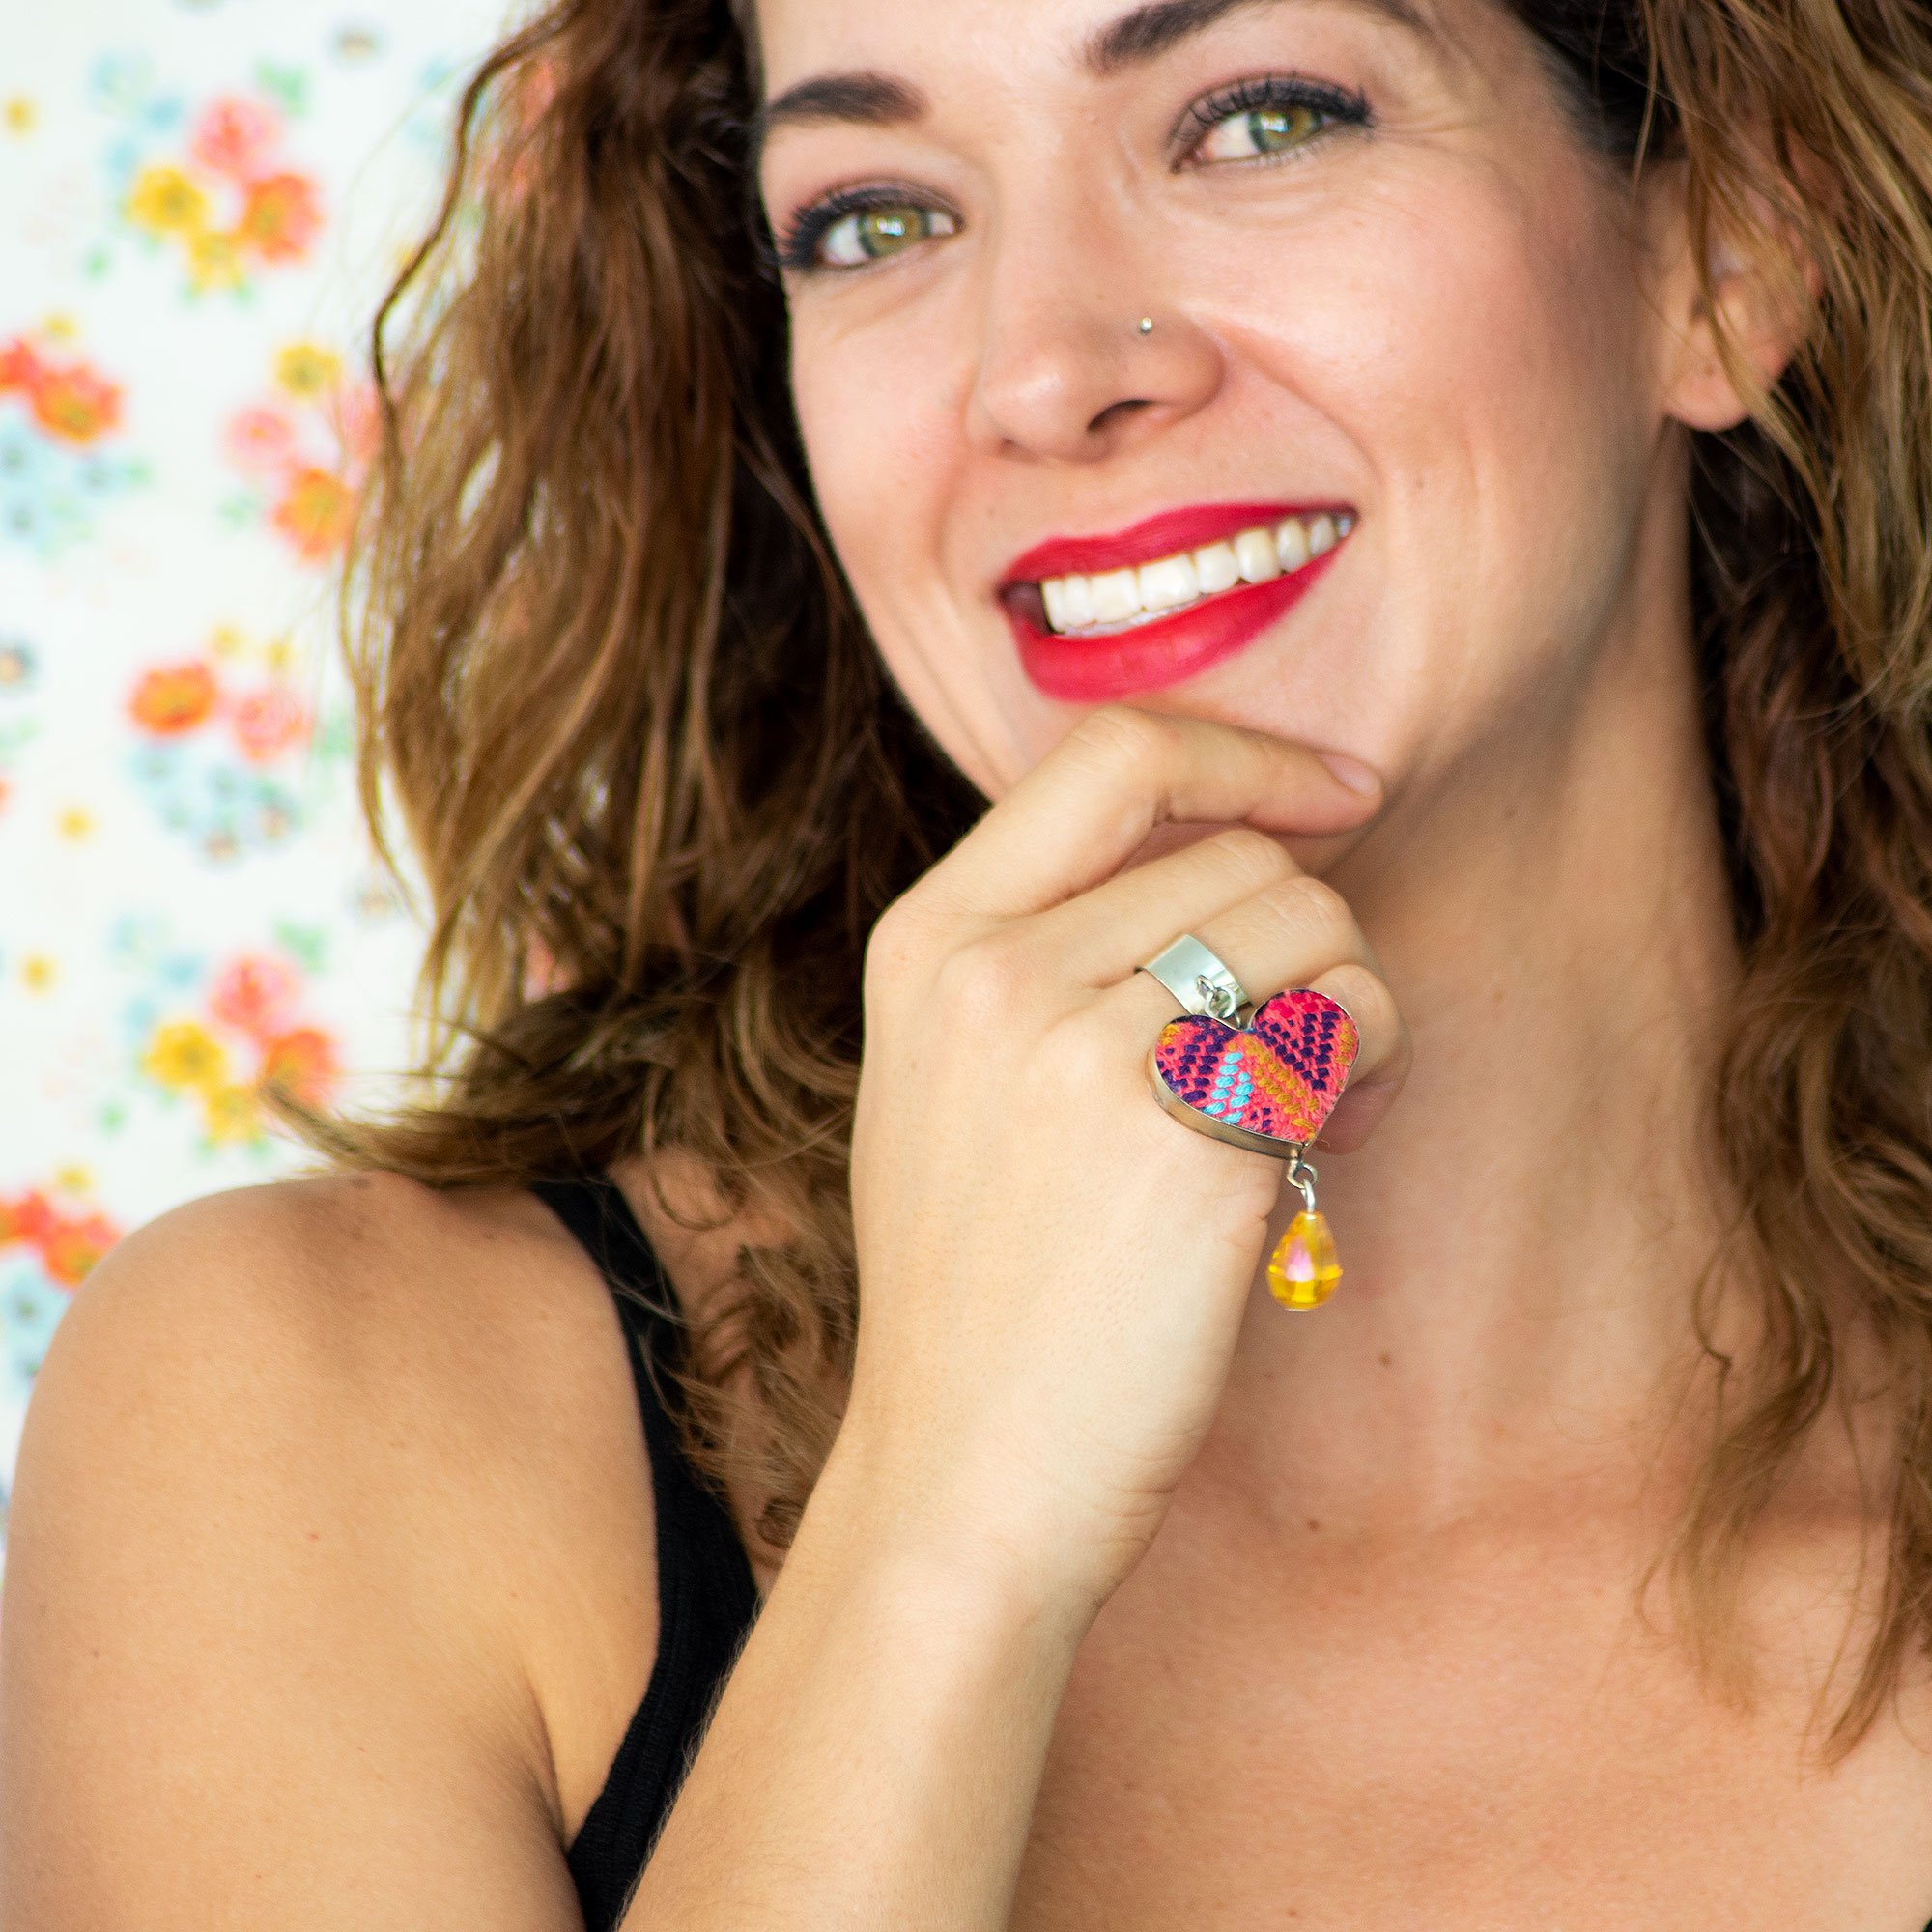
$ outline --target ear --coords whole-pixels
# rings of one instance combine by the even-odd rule
[[[1782,374],[1811,323],[1822,281],[1815,261],[1791,223],[1760,190],[1748,191],[1746,215],[1726,233],[1713,232],[1701,256],[1691,238],[1681,166],[1658,170],[1651,224],[1652,300],[1661,325],[1660,396],[1664,412],[1692,430],[1725,431],[1746,419]]]

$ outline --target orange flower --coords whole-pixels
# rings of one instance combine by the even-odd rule
[[[270,1043],[264,1055],[259,1080],[261,1088],[278,1087],[302,1102],[317,1104],[326,1098],[341,1069],[332,1040],[319,1029],[307,1027],[291,1030]]]
[[[304,560],[319,561],[337,550],[346,539],[354,517],[354,497],[342,479],[317,468],[307,467],[294,472],[272,517],[273,525],[287,536]]]
[[[65,1287],[76,1287],[103,1253],[119,1238],[120,1230],[102,1214],[78,1216],[61,1213],[43,1191],[36,1189],[10,1202],[0,1201],[0,1247],[20,1243],[35,1248],[51,1279]]]
[[[29,391],[31,413],[50,435],[82,446],[113,429],[120,421],[121,390],[102,379],[82,363],[60,366],[42,365]]]
[[[155,736],[180,735],[200,725],[212,714],[219,692],[213,671],[199,662],[151,669],[140,678],[129,700],[129,711],[135,723]]]
[[[44,1194],[35,1189],[10,1203],[0,1201],[0,1247],[16,1243],[39,1244],[53,1224],[52,1208]]]
[[[270,955],[245,955],[234,960],[217,978],[211,992],[210,1010],[215,1018],[258,1039],[273,1037],[284,1025],[298,989],[295,973],[287,966]]]
[[[41,379],[42,365],[34,350],[25,339],[17,337],[0,345],[0,394],[14,389],[31,392]]]
[[[251,185],[234,235],[238,245],[252,249],[268,261],[289,261],[306,254],[321,228],[322,215],[314,185],[305,177],[290,171],[262,177]]]
[[[62,1286],[76,1287],[119,1237],[119,1230],[103,1215],[96,1214],[81,1218],[58,1218],[44,1240],[39,1244],[43,1262],[52,1279]]]

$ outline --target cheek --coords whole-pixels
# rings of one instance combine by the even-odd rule
[[[971,349],[953,318],[933,303],[861,329],[805,317],[793,329],[792,388],[802,440],[821,517],[882,660],[912,709],[968,778],[990,798],[1000,796],[1065,730],[1071,717],[1027,685],[996,611],[972,605],[946,558],[977,538],[975,474],[961,428],[970,382]]]
[[[1474,157],[1330,210],[1320,230],[1283,238],[1263,282],[1203,260],[1198,272],[1216,276],[1218,324],[1279,404],[1290,475],[1302,466],[1297,445],[1366,478],[1376,524],[1373,587],[1363,587],[1353,696],[1375,693],[1391,756],[1442,742],[1442,727],[1458,706],[1493,711],[1507,683],[1536,678],[1599,632],[1621,581],[1629,530],[1639,511],[1655,420],[1635,281],[1608,195],[1590,181],[1515,167],[1507,177]]]
[[[806,317],[794,328],[791,379],[801,436],[822,517],[861,601],[870,607],[872,591],[906,585],[931,569],[942,523],[941,511],[955,483],[957,405],[946,339],[937,329],[891,324],[862,332]]]

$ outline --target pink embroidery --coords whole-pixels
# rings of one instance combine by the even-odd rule
[[[1334,1110],[1360,1044],[1356,1027],[1341,1005],[1308,988],[1293,988],[1273,996],[1260,1006],[1249,1028],[1240,1031],[1208,1016],[1187,1016],[1171,1021],[1162,1031],[1153,1055],[1159,1077],[1178,1099],[1207,1117],[1289,1145],[1312,1141]]]

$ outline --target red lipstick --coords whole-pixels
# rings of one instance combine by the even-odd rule
[[[1341,551],[1341,544],[1280,577],[1207,596],[1165,616],[1142,620],[1104,634],[1060,634],[1048,628],[1037,585],[1048,578],[1129,568],[1216,542],[1256,527],[1271,528],[1289,517],[1349,516],[1348,507],[1339,504],[1223,503],[1164,512],[1114,533],[1048,539],[1015,558],[999,581],[998,593],[1029,679],[1047,696],[1068,702],[1096,703],[1182,681],[1241,650],[1297,604]]]

